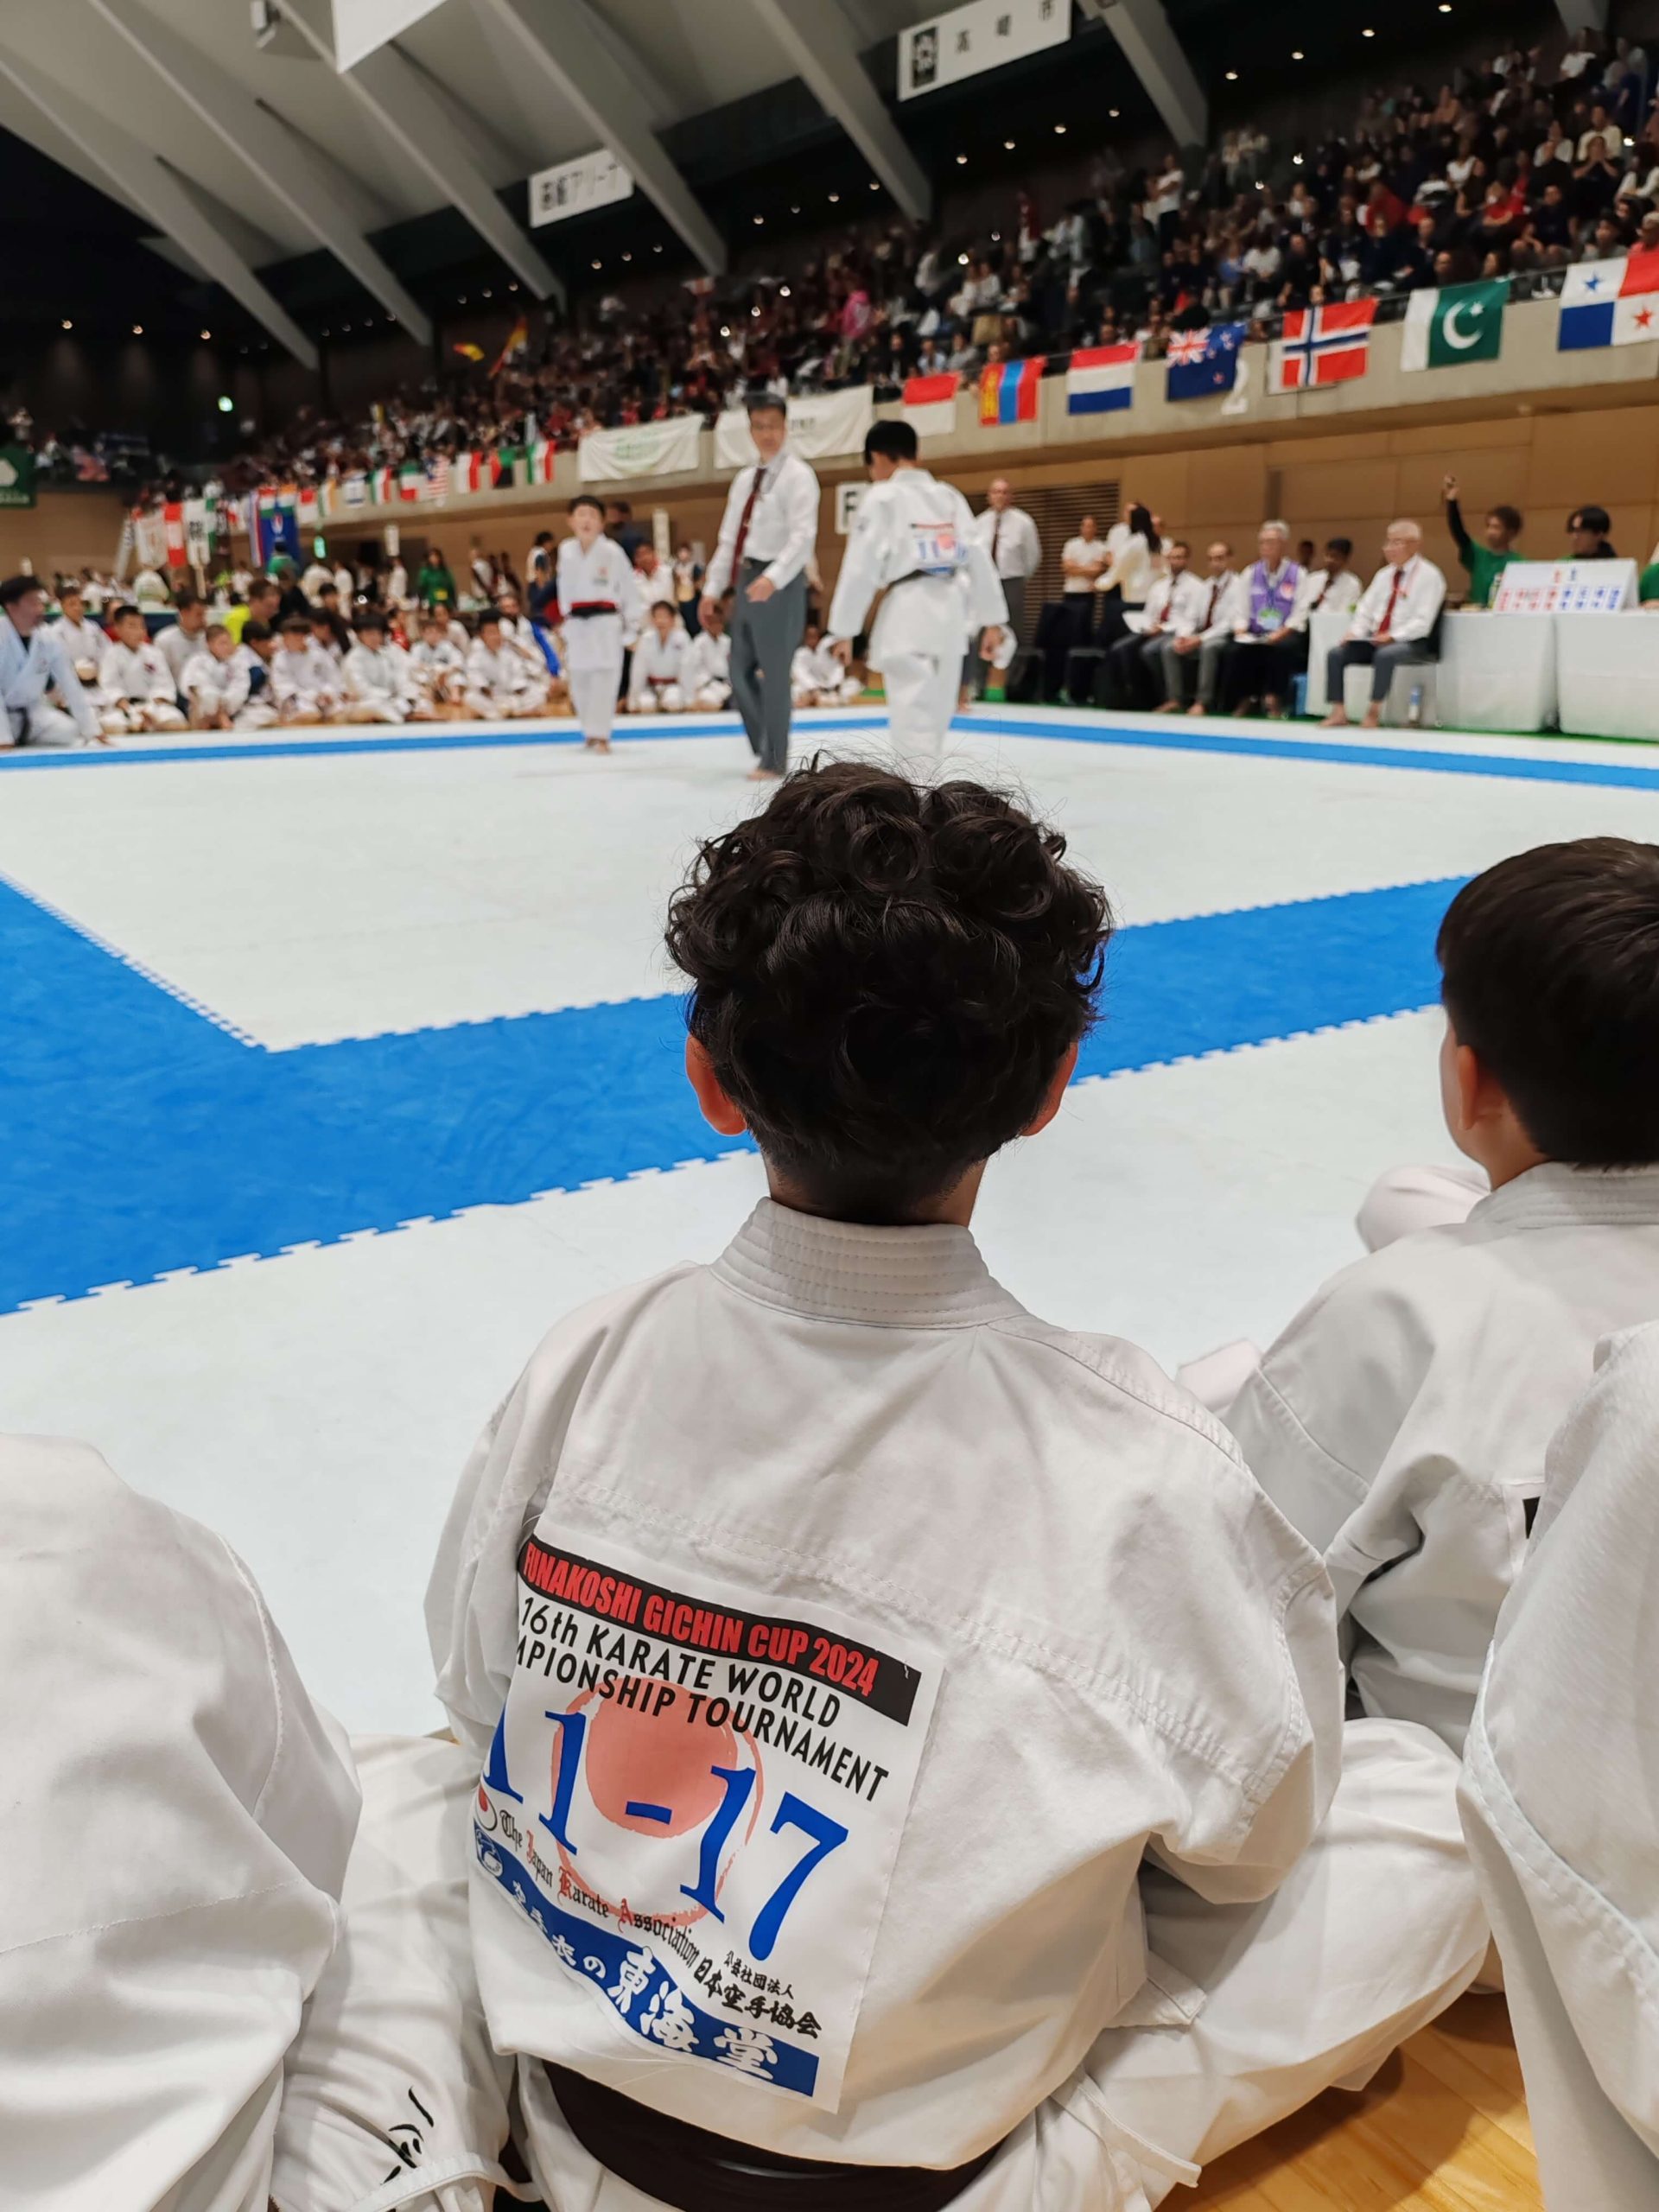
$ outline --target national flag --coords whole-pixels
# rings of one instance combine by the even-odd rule
[[[183,567],[188,558],[183,505],[179,500],[164,503],[162,512],[168,566],[174,568]]]
[[[485,492],[493,488],[499,478],[499,464],[495,454],[474,451],[458,455],[452,471],[451,487],[455,493],[467,493]]]
[[[550,483],[554,480],[556,465],[557,449],[553,441],[541,440],[536,442],[531,450],[531,480],[537,483]]]
[[[424,496],[432,500],[442,500],[448,498],[450,489],[452,466],[448,455],[440,455],[428,463]]]
[[[1503,316],[1509,293],[1509,280],[1495,279],[1413,293],[1409,296],[1401,363],[1402,370],[1418,371],[1498,359],[1501,353]]]
[[[414,501],[420,497],[426,481],[426,470],[418,461],[405,461],[397,472],[397,497],[404,501]]]
[[[371,501],[376,506],[394,504],[398,498],[397,475],[389,465],[382,465],[372,471],[371,476]]]
[[[315,533],[321,525],[321,511],[315,488],[308,486],[301,490],[298,496],[297,511],[299,525],[302,532]]]
[[[523,446],[509,446],[499,448],[498,454],[498,480],[508,480],[514,488],[524,488],[530,482],[530,461],[528,449]]]
[[[959,374],[954,372],[931,376],[907,378],[903,387],[904,418],[920,437],[947,435],[955,429],[957,399],[960,385]]]
[[[1369,336],[1376,315],[1375,299],[1326,304],[1286,313],[1282,338],[1274,345],[1268,390],[1277,393],[1323,388],[1365,376],[1369,368]]]
[[[1175,333],[1168,341],[1166,397],[1171,402],[1211,397],[1232,390],[1236,379],[1239,353],[1246,334],[1246,326],[1236,322],[1214,326],[1204,330]]]
[[[353,508],[371,503],[369,480],[365,472],[351,471],[341,479],[341,499],[345,507]]]
[[[482,362],[486,357],[484,349],[473,341],[455,342],[452,349],[455,354],[474,364]]]
[[[1038,420],[1039,397],[1046,357],[1033,357],[1028,359],[991,365],[982,372],[980,382],[980,419],[982,427],[1003,426]]]
[[[1659,248],[1637,248],[1624,259],[1609,259],[1576,265],[1567,270],[1558,326],[1558,350],[1586,350],[1659,338]]]
[[[528,343],[528,324],[526,316],[520,315],[512,327],[499,354],[489,371],[492,376],[498,374],[512,361],[515,360],[526,351]]]
[[[1094,414],[1128,409],[1133,404],[1135,374],[1142,351],[1138,342],[1132,341],[1072,352],[1066,373],[1067,412],[1071,415]]]

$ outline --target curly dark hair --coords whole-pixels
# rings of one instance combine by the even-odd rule
[[[670,909],[665,943],[693,987],[687,1022],[769,1160],[828,1213],[865,1221],[902,1221],[1018,1135],[1036,1116],[1063,1057],[1093,1023],[1113,918],[1104,892],[1064,861],[1065,840],[1004,796],[970,781],[923,787],[873,765],[816,764],[786,779],[763,811],[706,842]]]

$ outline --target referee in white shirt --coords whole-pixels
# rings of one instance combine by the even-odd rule
[[[1018,647],[1027,643],[1027,586],[1041,563],[1041,544],[1036,524],[1028,512],[1013,504],[1012,487],[1007,477],[998,477],[988,486],[987,507],[976,518],[973,535],[986,549],[1001,583],[1007,607],[1007,627],[1012,632]],[[969,685],[974,696],[981,696],[988,679],[988,665],[976,651],[969,658]]]
[[[756,393],[748,402],[749,428],[760,460],[739,472],[731,488],[715,550],[704,576],[702,620],[730,588],[736,593],[732,623],[731,685],[756,761],[752,780],[774,780],[787,771],[791,707],[791,665],[804,635],[808,600],[805,566],[817,542],[821,493],[816,474],[803,458],[787,450],[787,415],[784,401],[770,393]]]

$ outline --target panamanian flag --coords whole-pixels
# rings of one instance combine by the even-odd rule
[[[1133,404],[1135,372],[1142,351],[1138,341],[1074,351],[1071,355],[1066,377],[1067,410],[1070,415],[1087,415],[1126,410]]]
[[[1040,385],[1046,365],[1046,357],[1035,357],[1024,360],[990,365],[982,372],[980,385],[980,421],[983,428],[1037,421]]]
[[[1365,376],[1369,367],[1369,340],[1377,308],[1375,299],[1326,304],[1286,313],[1282,338],[1274,346],[1268,389],[1275,394],[1323,388]]]
[[[1659,339],[1659,250],[1637,247],[1626,258],[1603,260],[1570,267],[1567,274],[1558,327],[1558,350],[1588,350]]]
[[[1236,378],[1239,353],[1246,334],[1246,326],[1236,322],[1210,327],[1205,330],[1175,333],[1168,341],[1166,397],[1171,402],[1211,397],[1233,390]]]

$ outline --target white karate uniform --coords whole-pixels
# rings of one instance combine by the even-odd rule
[[[423,639],[409,650],[408,660],[418,696],[435,706],[454,706],[464,702],[466,681],[466,657],[447,637],[432,646]]]
[[[206,626],[194,632],[187,632],[181,624],[175,621],[156,632],[152,641],[165,660],[172,677],[175,695],[184,696],[183,671],[188,662],[206,649]]]
[[[480,639],[474,642],[467,659],[467,702],[476,715],[487,719],[512,718],[538,712],[546,705],[548,685],[544,671],[539,681],[522,654],[506,642],[493,650]]]
[[[718,636],[702,629],[690,641],[683,677],[688,707],[701,710],[717,710],[728,705],[732,696],[730,675],[732,645],[729,633],[723,632]]]
[[[279,642],[269,667],[270,686],[280,718],[285,721],[308,715],[327,721],[340,702],[340,665],[312,638],[298,655],[283,642]]]
[[[676,626],[664,639],[659,638],[654,624],[648,623],[633,650],[630,675],[629,709],[633,714],[680,712],[686,702],[686,673],[690,642],[684,630]]]
[[[24,743],[59,746],[97,741],[102,733],[98,695],[84,690],[61,641],[54,634],[59,626],[39,625],[25,638],[5,613],[0,610],[0,746]],[[53,705],[45,696],[48,690],[55,690],[62,706]]]
[[[176,688],[171,668],[152,640],[135,648],[114,642],[107,646],[99,668],[99,696],[103,730],[107,735],[184,728],[185,718],[176,703]]]
[[[1463,1221],[1405,1236],[1336,1276],[1288,1326],[1233,1403],[1227,1420],[1262,1488],[1324,1556],[1343,1610],[1351,1671],[1366,1713],[1419,1721],[1461,1750],[1498,1611],[1521,1566],[1548,1440],[1590,1375],[1593,1348],[1601,1337],[1659,1315],[1659,1170],[1585,1171],[1551,1162],[1483,1198]]]
[[[893,746],[909,772],[925,775],[937,766],[958,701],[966,652],[984,626],[1007,624],[1007,599],[962,493],[919,468],[900,467],[890,479],[871,486],[860,503],[830,608],[826,641],[851,639],[861,632],[876,591],[887,588],[870,640],[868,662],[883,674]]]
[[[358,721],[372,718],[381,722],[399,723],[407,720],[416,696],[413,673],[404,649],[389,644],[372,650],[359,640],[345,656],[342,670],[344,703],[338,712],[341,719]]]
[[[216,1535],[124,1485],[91,1447],[64,1440],[0,1439],[0,1678],[7,1684],[6,1777],[0,1803],[0,2197],[8,2212],[265,2211],[284,2056],[335,1938],[337,1905],[358,1813],[358,1789],[343,1744],[309,1700],[248,1572]]]
[[[347,1974],[331,1974],[290,2067],[275,2195],[310,2212],[347,2212],[386,2171],[375,2118],[415,2085],[434,2178],[495,2174],[515,2062],[531,2172],[550,2205],[635,2212],[652,2201],[602,2175],[565,2126],[537,2059],[545,2055],[664,2113],[783,2156],[949,2168],[1002,2145],[961,2212],[1143,2212],[1198,2164],[1337,2081],[1360,2079],[1476,1974],[1488,1941],[1456,1825],[1454,1758],[1426,1732],[1393,1722],[1343,1725],[1331,1591],[1314,1554],[1267,1503],[1222,1431],[1134,1347],[1048,1327],[992,1281],[967,1230],[856,1228],[765,1203],[720,1260],[607,1295],[555,1328],[485,1433],[461,1482],[427,1599],[440,1688],[461,1748],[412,1743],[367,1792],[360,1912],[347,1903]]]
[[[184,662],[180,688],[194,712],[202,721],[213,721],[222,709],[234,722],[248,706],[251,672],[237,653],[222,661],[204,649]]]
[[[1600,1348],[1599,1376],[1550,1447],[1544,1500],[1525,1570],[1504,1608],[1469,1741],[1461,1794],[1465,1832],[1498,1945],[1546,2201],[1554,2212],[1649,2212],[1659,2200],[1659,1855],[1654,1835],[1659,1767],[1653,1695],[1659,1675],[1659,1613],[1653,1576],[1659,1549],[1659,1329],[1651,1325]]]
[[[271,681],[270,667],[248,644],[239,645],[234,662],[246,672],[248,682],[248,700],[237,715],[236,726],[243,730],[264,728],[272,726],[277,719],[274,687]]]
[[[861,680],[850,673],[824,644],[815,648],[804,645],[797,650],[792,660],[791,676],[792,700],[796,705],[845,703],[861,696],[863,687]]]
[[[51,632],[84,684],[95,684],[102,659],[111,641],[101,626],[88,619],[76,623],[61,617],[51,626]]]
[[[625,652],[644,620],[644,603],[637,575],[623,550],[604,536],[587,553],[573,535],[560,541],[557,555],[557,597],[564,626],[566,668],[573,708],[586,739],[608,739],[613,728]],[[581,617],[573,611],[581,606],[610,606],[617,612]]]

